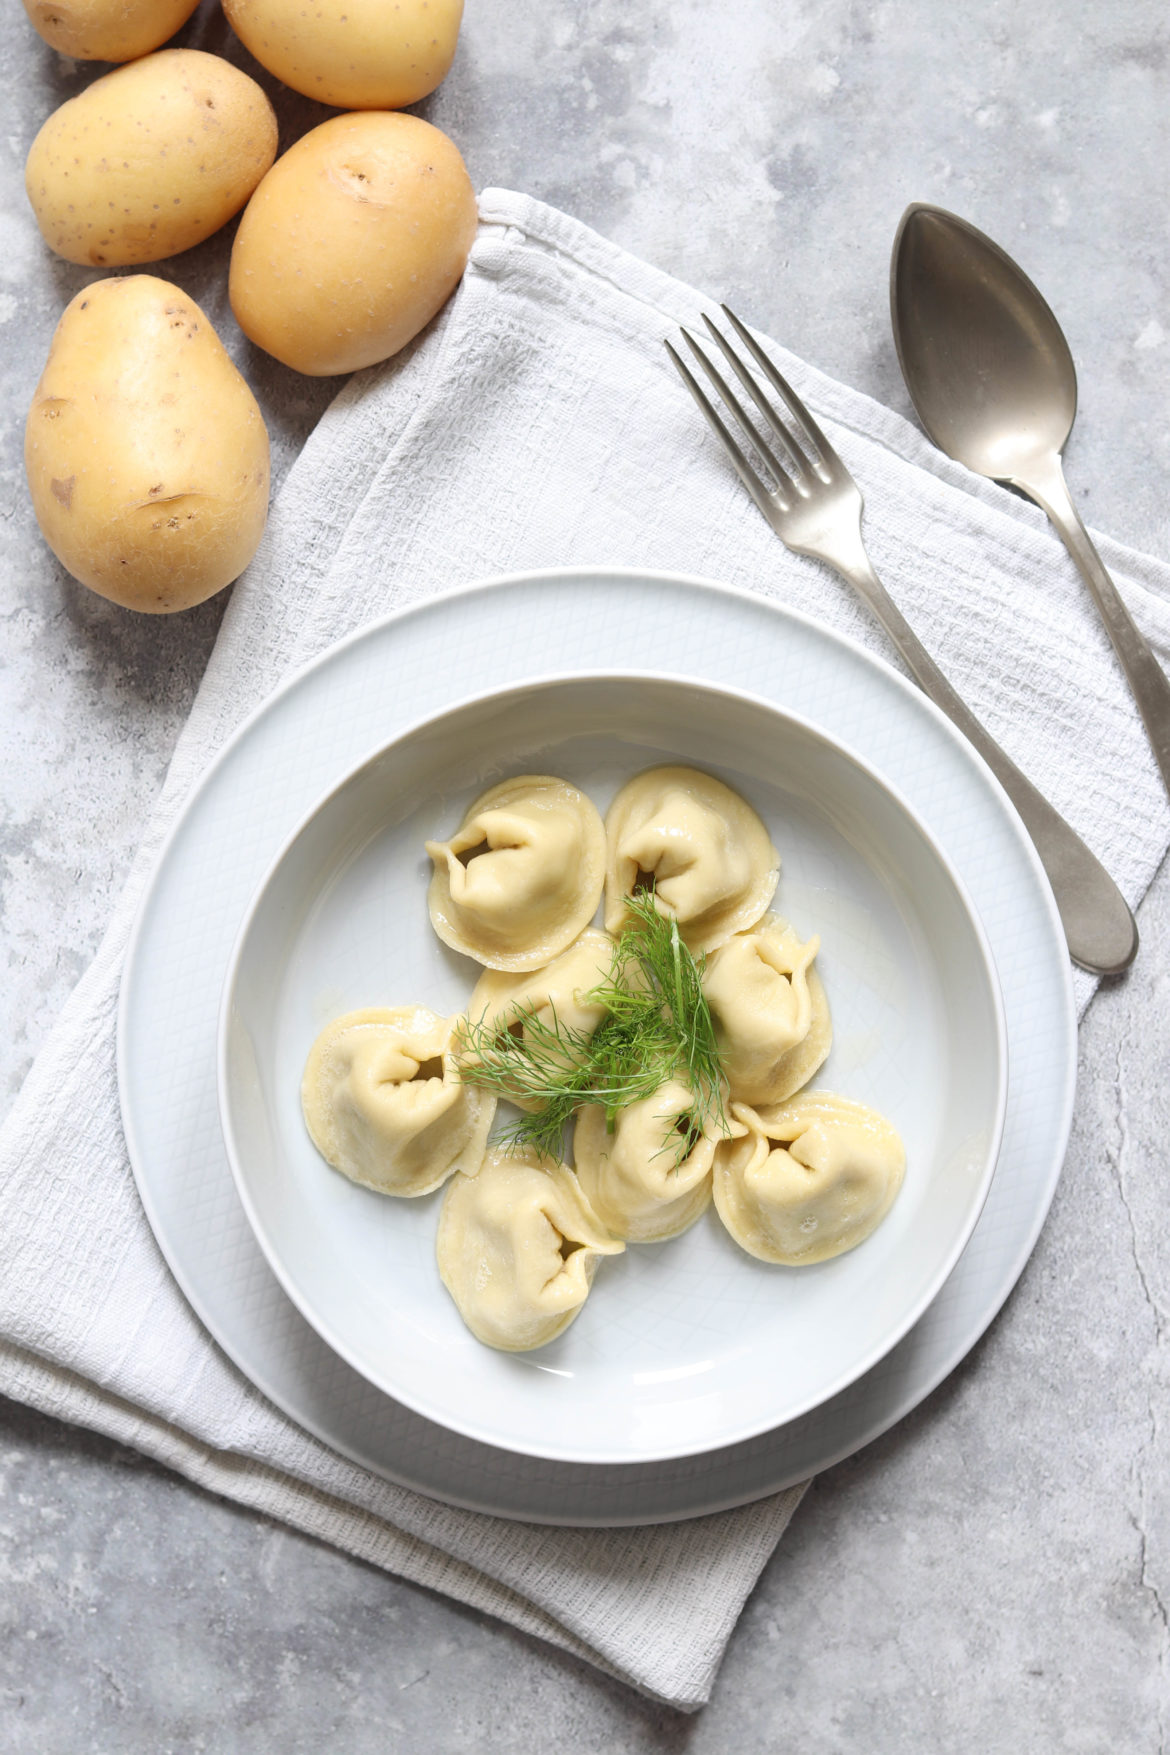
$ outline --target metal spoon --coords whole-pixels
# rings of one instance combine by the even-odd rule
[[[1060,458],[1076,412],[1076,378],[1071,354],[1056,319],[1039,291],[1002,249],[964,220],[933,205],[913,204],[905,211],[895,240],[891,268],[891,310],[895,342],[904,378],[924,429],[941,449],[979,474],[1014,486],[1040,505],[1055,526],[1092,593],[1134,694],[1168,790],[1170,786],[1170,684],[1122,601],[1084,527],[1065,482]],[[1137,950],[1137,933],[1128,908],[1110,879],[1113,898],[1085,896],[1081,914],[1102,906],[1100,970],[1126,968]]]
[[[963,219],[931,205],[912,204],[902,218],[892,253],[891,300],[894,336],[905,381],[925,430],[941,449],[976,472],[1018,488],[1046,511],[1091,591],[1136,700],[1168,792],[1170,788],[1170,682],[1131,617],[1085,529],[1065,481],[1060,458],[1076,416],[1077,388],[1073,359],[1056,318],[1039,291],[1002,249]]]

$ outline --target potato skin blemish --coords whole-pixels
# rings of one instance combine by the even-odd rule
[[[169,613],[195,605],[230,583],[248,564],[259,542],[267,516],[268,437],[257,402],[201,311],[170,283],[145,273],[96,281],[62,313],[25,425],[25,465],[34,511],[47,544],[70,574],[102,597],[147,614]],[[188,318],[179,331],[172,328],[176,306]]]

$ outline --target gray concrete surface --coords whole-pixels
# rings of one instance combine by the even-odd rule
[[[1164,1751],[1170,1744],[1170,1461],[1166,1433],[1170,1251],[1165,1217],[1170,1113],[1170,874],[1164,869],[1142,911],[1143,956],[1129,979],[1097,998],[1084,1028],[1075,1136],[1051,1218],[1019,1289],[975,1354],[911,1420],[817,1482],[747,1607],[709,1708],[688,1721],[513,1632],[220,1502],[107,1442],[8,1405],[0,1407],[0,1749],[7,1751],[473,1751],[897,1752]],[[1057,0],[1036,12],[983,0],[957,11],[932,0],[725,0],[556,0],[536,9],[470,0],[456,68],[423,112],[456,138],[477,184],[511,185],[558,203],[660,266],[722,295],[811,360],[906,412],[885,305],[889,242],[906,201],[929,198],[962,211],[1007,246],[1041,285],[1066,327],[1081,376],[1082,407],[1067,463],[1085,515],[1113,535],[1170,559],[1170,248],[1165,186],[1170,154],[1170,21],[1154,0]],[[27,505],[19,454],[23,414],[61,307],[90,276],[49,256],[23,201],[22,159],[42,118],[93,75],[50,52],[15,13],[0,43],[5,108],[0,309],[6,416],[0,453],[0,857],[0,1079],[11,1094],[96,944],[215,636],[220,603],[168,621],[133,620],[72,584],[44,550]],[[297,377],[244,343],[225,303],[230,229],[166,268],[206,306],[261,398],[282,471],[336,386]],[[257,72],[207,0],[179,40],[220,51]],[[324,113],[261,76],[277,101],[284,145]]]

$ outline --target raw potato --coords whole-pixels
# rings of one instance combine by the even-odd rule
[[[26,425],[25,461],[34,507],[43,534],[61,563],[83,584],[119,604],[148,613],[168,613],[199,603],[239,576],[259,544],[268,511],[268,436],[257,404],[200,308],[175,286],[151,275],[99,280],[75,296],[60,320]]]
[[[409,115],[367,112],[335,117],[309,132],[275,163],[254,194],[238,227],[231,258],[230,299],[236,318],[249,338],[287,365],[309,375],[343,374],[388,358],[410,341],[440,309],[461,277],[476,230],[476,201],[461,155],[446,135],[425,121]]]
[[[34,141],[26,164],[26,189],[42,234],[55,253],[83,266],[152,263],[196,245],[221,227],[243,206],[275,159],[278,127],[271,103],[255,81],[219,57],[194,50],[164,50],[105,75],[50,115]]]
[[[58,52],[76,59],[124,62],[147,54],[169,39],[194,12],[199,0],[24,0],[25,10],[38,33]]]
[[[347,109],[398,109],[416,102],[435,89],[448,72],[455,52],[464,0],[323,0],[308,8],[302,0],[224,0],[224,11],[233,29],[257,60],[285,84],[321,102]]]

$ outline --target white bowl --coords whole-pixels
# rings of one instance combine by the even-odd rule
[[[994,1171],[1005,1106],[1005,1035],[998,985],[982,927],[952,867],[907,805],[863,760],[811,725],[758,699],[684,678],[618,674],[537,679],[469,702],[409,730],[349,774],[318,804],[278,855],[251,904],[228,969],[220,1018],[219,1096],[226,1147],[243,1206],[271,1266],[294,1303],[334,1350],[381,1390],[449,1428],[512,1451],[576,1462],[629,1463],[700,1453],[770,1430],[811,1410],[872,1367],[910,1328],[938,1292],[974,1229]],[[765,1265],[737,1249],[712,1210],[682,1238],[601,1262],[587,1306],[563,1337],[531,1354],[494,1353],[470,1336],[438,1277],[433,1246],[441,1195],[395,1201],[354,1185],[323,1163],[304,1130],[298,1091],[308,1049],[325,1022],[355,1008],[420,1002],[445,1015],[463,1009],[480,969],[439,942],[427,920],[425,839],[449,834],[479,791],[510,772],[556,772],[586,790],[602,811],[630,775],[668,760],[716,772],[759,810],[783,859],[774,909],[823,941],[818,963],[832,1007],[835,1045],[815,1084],[873,1105],[897,1125],[907,1146],[907,1178],[889,1217],[861,1247],[830,1262],[795,1270]]]

